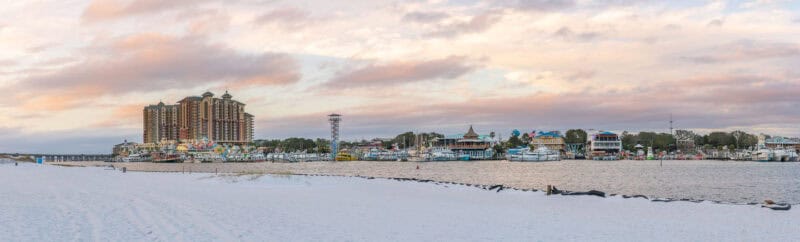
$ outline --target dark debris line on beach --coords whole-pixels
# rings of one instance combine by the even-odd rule
[[[538,192],[539,190],[531,188],[527,189],[522,189],[506,186],[499,184],[492,185],[472,184],[460,182],[438,181],[427,179],[408,178],[398,177],[377,177],[371,176],[349,175],[315,174],[291,174],[302,176],[350,177],[361,178],[370,180],[378,178],[382,179],[400,181],[411,181],[423,183],[435,183],[435,185],[456,185],[479,188],[485,190],[499,192],[503,190],[513,190],[527,192]],[[605,192],[594,190],[583,192],[560,190],[552,186],[551,194],[559,194],[563,196],[590,196],[607,197]],[[624,199],[635,198],[642,198],[650,200],[652,202],[689,202],[700,203],[706,200],[694,199],[654,198],[649,198],[644,195],[621,195]],[[783,203],[775,203],[767,199],[761,207],[773,210],[784,211],[791,209],[791,204]],[[744,205],[744,204],[721,202],[723,201],[710,201],[716,204],[727,204]],[[760,203],[748,203],[745,205],[757,205]],[[619,194],[609,194],[608,197],[613,197]]]
[[[493,185],[472,184],[459,182],[438,181],[427,179],[407,178],[397,177],[386,177],[381,179],[400,181],[411,181],[425,183],[429,183],[433,182],[437,185],[441,185],[445,184],[452,185],[458,185],[470,187],[474,187],[489,191],[499,192],[503,190],[513,190],[527,192],[537,192],[540,190],[534,189],[520,189],[499,184]],[[559,194],[563,196],[596,196],[605,198],[607,193],[595,190],[580,192],[561,190],[553,187],[552,194]],[[621,195],[624,199],[637,198],[642,198],[647,199],[653,202],[675,202],[679,201],[684,202],[689,202],[700,203],[706,200],[694,199],[652,198],[651,199],[644,195]],[[791,210],[791,204],[764,204],[762,207],[774,210]],[[357,176],[341,176],[344,177],[353,177],[367,179],[375,179],[380,177],[366,176]],[[338,176],[340,175],[313,174],[298,174],[296,175],[311,176]],[[730,204],[720,201],[711,201],[716,204]],[[619,194],[610,194],[608,197],[613,197]],[[757,205],[757,203],[748,203],[748,205]]]

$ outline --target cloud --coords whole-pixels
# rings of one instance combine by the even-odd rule
[[[576,6],[576,2],[573,0],[494,0],[496,1],[491,1],[497,5],[518,10],[540,12],[546,12],[557,11],[566,9],[571,8]]]
[[[800,44],[780,42],[762,42],[750,40],[741,40],[720,46],[711,48],[705,51],[711,53],[702,55],[685,56],[681,58],[696,63],[701,63],[705,64],[725,62],[744,61],[751,61],[764,59],[783,58],[787,58],[800,56]]]
[[[591,79],[597,74],[597,70],[578,70],[567,76],[565,78],[569,81],[586,80]]]
[[[684,129],[699,129],[704,130],[764,126],[779,126],[783,124],[800,122],[800,118],[792,112],[799,107],[800,97],[792,93],[800,89],[799,80],[781,80],[760,76],[724,75],[707,75],[694,78],[658,81],[641,84],[641,88],[608,92],[574,90],[562,94],[544,93],[535,93],[519,96],[470,98],[463,101],[441,102],[423,102],[407,101],[388,110],[384,104],[374,105],[366,104],[343,112],[342,135],[350,139],[356,139],[390,135],[410,130],[452,133],[463,132],[469,124],[475,124],[486,133],[493,130],[503,133],[515,128],[558,129],[578,128],[628,131],[653,130],[666,130],[670,113],[675,116],[677,127]],[[299,133],[306,137],[324,137],[326,130],[325,111],[290,117],[277,117],[266,121],[259,126],[271,131],[270,137],[288,137]]]
[[[115,0],[93,0],[84,11],[82,15],[82,19],[89,22],[116,19],[135,15],[150,14],[187,7],[199,5],[210,0],[171,0],[167,1],[155,0],[133,0],[129,1]]]
[[[252,21],[257,24],[275,24],[284,28],[288,29],[299,28],[303,27],[310,22],[314,21],[311,17],[310,12],[302,9],[292,7],[282,8],[275,9],[259,16]]]
[[[17,60],[9,59],[0,59],[0,68],[5,67],[14,66],[18,64],[18,62]]]
[[[49,107],[58,109],[71,107],[78,99],[86,99],[94,96],[122,94],[132,92],[143,92],[181,88],[224,81],[232,87],[242,87],[266,85],[284,85],[296,82],[300,79],[299,67],[294,58],[282,53],[262,53],[244,54],[223,46],[206,43],[204,39],[195,37],[177,38],[159,34],[137,34],[114,39],[108,43],[103,43],[86,50],[87,59],[79,63],[67,66],[52,72],[31,74],[13,87],[18,93],[39,96],[53,95],[59,97],[51,100],[43,100]]]
[[[588,41],[592,41],[601,36],[601,34],[597,32],[584,32],[576,33],[572,31],[569,27],[562,27],[555,31],[552,36],[566,40]]]
[[[442,24],[438,25],[436,30],[428,34],[428,36],[450,38],[463,34],[478,33],[485,31],[501,20],[502,16],[499,12],[489,12],[471,17],[469,20],[452,22],[453,23]]]
[[[133,123],[140,123],[142,118],[142,109],[148,104],[142,103],[138,103],[132,104],[121,105],[114,108],[113,109],[108,117],[90,126],[93,127],[106,128],[113,127],[123,127],[129,125]]]
[[[436,23],[451,16],[445,12],[433,11],[414,11],[405,14],[402,18],[403,21],[423,23]]]
[[[446,58],[415,62],[411,61],[395,62],[379,64],[373,64],[339,73],[327,84],[332,87],[348,88],[378,86],[387,86],[426,80],[443,79],[450,79],[457,78],[475,69],[475,66],[468,61],[465,57],[451,56]]]
[[[720,27],[724,24],[724,20],[718,19],[713,19],[715,20],[711,20],[707,25],[707,26],[712,27]]]

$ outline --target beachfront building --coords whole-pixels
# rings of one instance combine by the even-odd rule
[[[477,159],[490,159],[493,155],[491,148],[495,141],[488,135],[480,135],[475,132],[471,125],[466,134],[449,135],[442,138],[434,138],[432,141],[432,147],[449,149],[459,156],[460,159],[476,160]]]
[[[534,135],[531,141],[531,146],[535,149],[539,148],[539,146],[544,146],[550,150],[558,151],[562,154],[565,154],[566,150],[566,144],[563,136],[558,131],[542,132],[541,131]]]
[[[130,142],[126,140],[124,142],[113,146],[112,151],[112,155],[113,157],[122,156],[127,156],[136,150],[138,144],[134,142]]]
[[[594,134],[590,136],[589,144],[589,148],[590,147],[588,156],[592,159],[598,160],[602,160],[617,159],[622,149],[622,143],[620,137],[615,133],[606,131]]]
[[[775,137],[767,138],[762,135],[759,137],[759,141],[763,141],[764,146],[771,149],[780,148],[793,149],[797,150],[800,149],[800,138],[790,138],[777,136]]]
[[[203,140],[209,140],[217,143],[242,145],[252,141],[254,134],[254,116],[244,111],[246,105],[233,99],[227,91],[219,98],[215,98],[213,93],[207,92],[200,96],[192,96],[184,98],[174,105],[166,105],[162,103],[145,107],[144,124],[144,143],[150,143],[169,141],[193,142]]]
[[[178,123],[179,109],[178,105],[165,105],[162,101],[157,104],[146,106],[143,111],[143,142],[148,143],[154,143],[169,140],[174,140],[178,139]]]

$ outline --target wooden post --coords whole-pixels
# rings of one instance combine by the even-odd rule
[[[552,193],[552,185],[547,185],[546,191],[546,195],[551,195]]]
[[[126,168],[128,167],[123,167],[123,173],[126,173]]]

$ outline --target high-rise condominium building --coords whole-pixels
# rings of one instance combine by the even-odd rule
[[[144,143],[151,143],[166,140],[190,141],[207,139],[219,143],[243,144],[253,141],[254,123],[254,116],[243,111],[246,105],[233,99],[227,91],[221,98],[215,98],[213,93],[207,92],[200,97],[194,96],[187,97],[181,100],[175,105],[165,105],[161,104],[144,107]]]

